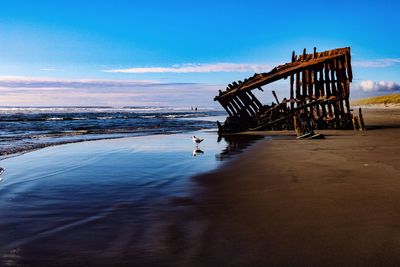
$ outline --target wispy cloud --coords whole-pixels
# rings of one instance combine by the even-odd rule
[[[219,85],[192,83],[164,83],[153,80],[112,80],[90,79],[69,79],[20,77],[0,76],[0,105],[11,106],[25,105],[36,106],[90,105],[110,105],[114,106],[143,105],[188,106],[213,105],[213,96],[217,93],[221,86]]]
[[[400,91],[400,84],[396,82],[392,81],[381,81],[377,82],[370,80],[363,80],[365,81],[361,81],[358,88],[365,92],[379,92],[377,91],[386,92],[391,92]]]
[[[79,88],[84,89],[93,88],[97,89],[102,88],[127,88],[147,85],[152,84],[161,84],[155,80],[113,80],[91,79],[68,79],[46,78],[27,77],[13,76],[0,76],[0,87],[15,88]]]
[[[43,68],[39,70],[43,71],[56,71],[59,69],[51,68]]]
[[[384,58],[384,59],[364,60],[359,61],[355,61],[353,62],[353,66],[359,67],[370,68],[380,68],[389,67],[398,64],[400,64],[400,58]]]
[[[103,70],[103,72],[120,73],[199,73],[222,72],[265,72],[272,68],[268,65],[262,64],[251,64],[229,63],[217,63],[213,64],[188,64],[174,65],[170,67],[137,67],[121,69],[117,69]]]
[[[216,72],[214,73],[223,72],[269,72],[272,68],[272,64],[231,63],[225,63],[203,64],[197,63],[199,64],[178,64],[167,67],[156,66],[146,67],[138,67],[114,69],[110,69],[102,70],[103,72],[112,73],[134,73],[138,74],[149,73],[207,73]],[[356,67],[369,68],[381,68],[390,67],[395,65],[400,64],[400,58],[382,58],[384,59],[361,60],[357,60],[353,61],[352,65]],[[278,63],[273,65],[279,65]]]

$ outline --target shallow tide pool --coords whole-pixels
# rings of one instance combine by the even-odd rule
[[[79,266],[85,262],[96,265],[99,252],[105,260],[127,254],[132,255],[146,249],[154,249],[159,247],[153,243],[157,238],[156,230],[166,212],[180,203],[172,200],[189,198],[203,189],[190,177],[215,169],[225,160],[261,137],[250,137],[243,139],[219,140],[215,131],[210,130],[192,133],[148,136],[86,142],[49,147],[0,161],[0,166],[6,169],[0,184],[0,265],[7,266],[57,264],[73,266]],[[197,150],[190,137],[194,134],[205,139]]]

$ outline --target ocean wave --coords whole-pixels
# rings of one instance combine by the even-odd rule
[[[22,116],[2,117],[0,115],[0,122],[36,122],[55,121],[63,121],[82,120],[86,120],[90,118],[80,117],[36,117]]]
[[[99,120],[103,120],[114,119],[118,117],[108,116],[99,116],[101,117],[97,117],[95,118]]]
[[[33,113],[89,113],[91,112],[96,113],[131,112],[175,112],[190,112],[192,107],[166,107],[162,106],[158,107],[136,106],[117,107],[105,106],[100,106],[78,107],[73,106],[57,107],[12,107],[0,106],[0,114],[9,114],[24,113],[22,114]],[[197,111],[223,111],[218,107],[198,107]]]
[[[191,118],[202,117],[206,117],[210,116],[209,114],[205,113],[191,113],[187,114],[173,114],[165,115],[161,115],[161,117],[166,118]]]
[[[145,135],[171,133],[211,128],[215,127],[215,123],[210,120],[200,120],[195,118],[218,116],[224,114],[219,111],[180,111],[156,107],[142,108],[132,107],[117,111],[113,108],[100,107],[102,108],[95,108],[102,112],[93,112],[94,108],[83,107],[75,108],[8,108],[13,111],[7,113],[5,108],[0,108],[0,155],[4,155],[17,152],[25,151],[53,144],[73,142],[109,138],[116,138],[140,134]],[[146,109],[146,112],[139,112],[138,109]],[[79,112],[68,112],[71,110],[79,110]]]

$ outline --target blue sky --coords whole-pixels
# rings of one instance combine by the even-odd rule
[[[234,80],[242,79],[256,72],[267,71],[273,66],[289,61],[292,49],[300,54],[304,47],[311,51],[315,45],[319,51],[351,45],[355,78],[352,85],[352,98],[400,91],[400,51],[399,16],[400,4],[396,1],[272,1],[188,1],[154,1],[34,1],[2,0],[0,6],[0,105],[207,105],[214,105],[212,98],[218,90]],[[286,83],[274,85],[281,96],[286,96]]]

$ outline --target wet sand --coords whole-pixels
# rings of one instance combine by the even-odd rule
[[[399,266],[400,259],[400,110],[371,110],[364,110],[365,121],[369,128],[366,132],[340,131],[324,131],[327,138],[323,140],[294,140],[293,138],[261,141],[251,149],[217,171],[196,177],[196,181],[203,184],[209,194],[199,196],[200,201],[184,214],[193,216],[192,221],[197,222],[195,238],[191,241],[196,244],[196,249],[182,251],[181,255],[185,260],[182,265],[203,266]]]

